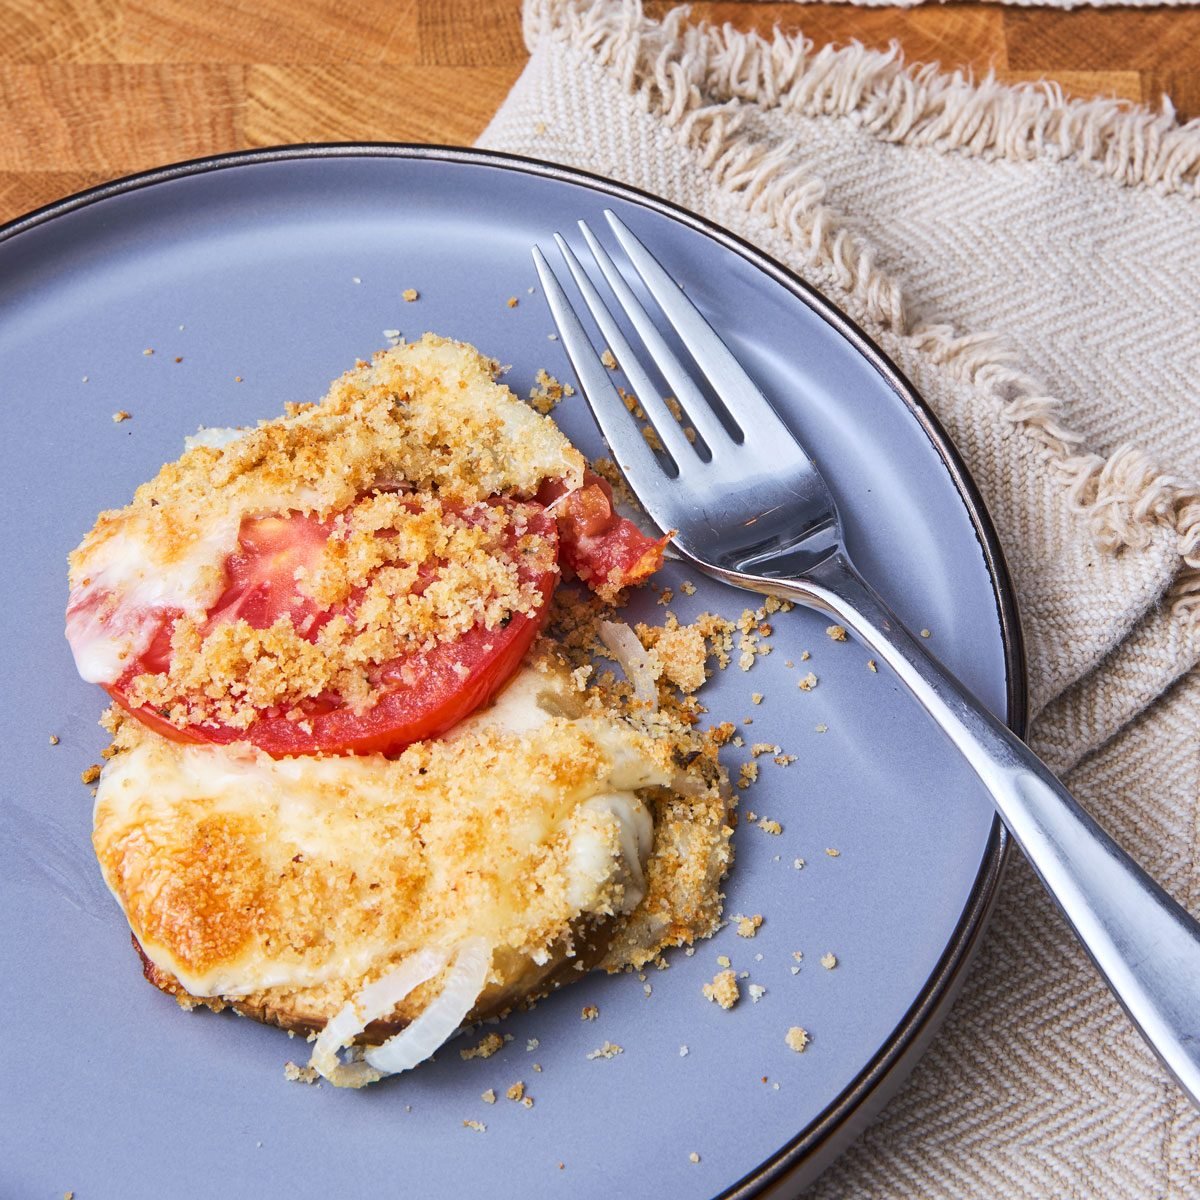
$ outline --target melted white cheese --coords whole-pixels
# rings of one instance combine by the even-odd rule
[[[183,552],[173,557],[168,570],[156,556],[142,530],[133,523],[95,545],[86,562],[86,583],[72,590],[67,615],[66,634],[82,679],[101,684],[116,682],[129,662],[147,649],[158,628],[157,621],[145,619],[147,612],[174,608],[188,614],[202,614],[216,600],[223,585],[215,571],[236,548],[241,516],[235,513],[226,515],[197,530]],[[99,605],[107,595],[120,598],[116,610],[102,617]]]
[[[196,433],[185,438],[184,443],[185,452],[201,447],[220,449],[235,441],[245,434],[248,430],[232,427],[200,427]]]
[[[121,894],[102,843],[125,839],[144,827],[167,839],[163,869],[169,870],[171,821],[186,838],[197,816],[223,812],[261,818],[266,836],[313,861],[352,863],[369,873],[373,855],[381,851],[371,814],[390,808],[391,763],[377,756],[272,759],[246,748],[174,744],[149,735],[105,764],[96,799],[97,850],[107,879],[119,900]],[[519,873],[535,860],[538,847],[563,834],[568,838],[563,881],[569,905],[580,915],[613,915],[613,883],[623,884],[615,911],[628,914],[645,895],[644,870],[654,837],[651,815],[633,789],[667,782],[660,766],[647,760],[622,722],[585,719],[606,763],[593,780],[574,792],[564,811],[550,782],[493,772],[492,785],[520,789],[524,795],[546,793],[547,801],[530,820],[506,827],[507,843],[497,848]],[[147,956],[197,996],[237,996],[276,986],[305,987],[340,978],[361,978],[373,963],[395,949],[382,940],[361,939],[344,945],[318,966],[254,947],[239,959],[200,973],[188,969],[166,948],[135,928]],[[492,705],[461,724],[452,737],[489,727],[526,734],[547,723],[571,698],[569,680],[525,668]],[[511,914],[484,911],[464,936],[490,936]],[[546,951],[533,954],[536,961],[547,961]],[[385,893],[370,905],[389,903]]]

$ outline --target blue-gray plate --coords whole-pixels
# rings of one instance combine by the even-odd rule
[[[143,981],[123,917],[101,881],[89,842],[91,795],[79,778],[106,741],[96,722],[106,697],[77,678],[62,632],[67,554],[103,509],[123,505],[198,426],[247,423],[323,393],[329,380],[386,343],[385,330],[467,339],[508,365],[508,384],[526,395],[539,369],[572,378],[533,276],[530,245],[612,206],[679,279],[798,433],[837,495],[856,562],[899,612],[994,710],[1021,724],[1024,680],[1012,597],[992,528],[958,458],[924,405],[885,357],[828,302],[737,238],[648,195],[546,164],[458,150],[367,145],[289,148],[195,162],[107,185],[51,206],[0,229],[0,364],[5,426],[3,795],[0,811],[0,1010],[4,1017],[0,1117],[0,1195],[126,1200],[163,1195],[330,1196],[745,1196],[800,1187],[846,1145],[899,1082],[945,1012],[993,898],[1006,840],[978,783],[885,668],[873,673],[861,645],[831,641],[822,617],[800,610],[775,618],[774,651],[744,674],[735,663],[703,692],[712,719],[739,722],[746,745],[772,742],[797,759],[788,767],[760,757],[760,781],[745,794],[726,912],[766,918],[753,941],[730,927],[646,977],[593,975],[503,1024],[512,1039],[494,1058],[462,1061],[453,1043],[416,1071],[357,1093],[288,1082],[283,1064],[307,1061],[305,1042],[229,1014],[187,1013]],[[685,620],[706,609],[735,617],[758,599],[697,578],[694,596],[678,586],[686,574],[668,566],[672,610]],[[741,1003],[726,1013],[701,995],[724,955],[743,973]],[[603,446],[578,395],[555,413],[567,434],[592,455]],[[666,616],[649,592],[632,605],[640,619]],[[536,1102],[530,1109],[503,1099],[519,1079]],[[803,1054],[784,1044],[796,1024],[812,1036]],[[774,837],[744,818],[747,808],[783,827]],[[588,1057],[607,1040],[624,1048],[615,1058]],[[811,668],[820,684],[803,692],[796,681]]]

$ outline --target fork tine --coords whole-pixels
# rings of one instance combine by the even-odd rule
[[[622,472],[627,474],[636,473],[639,478],[650,479],[663,476],[662,465],[625,409],[609,373],[600,361],[584,329],[539,247],[535,246],[532,251],[536,269],[563,344],[590,408]]]
[[[646,412],[677,468],[682,472],[689,465],[687,459],[695,457],[695,451],[669,410],[578,260],[564,239],[556,233],[555,240],[588,308],[629,381],[642,408]],[[634,422],[631,414],[628,421]]]
[[[696,307],[658,261],[612,210],[604,209],[604,215],[626,254],[685,346],[749,441],[778,444],[779,437],[795,443],[795,437],[779,418],[761,391]]]
[[[641,338],[650,356],[674,391],[675,397],[682,406],[692,424],[715,455],[719,447],[727,446],[732,439],[683,365],[664,339],[604,248],[595,237],[586,222],[580,220],[578,224],[596,261],[619,303]],[[625,360],[618,354],[622,368],[626,367]],[[646,407],[641,391],[637,394]]]

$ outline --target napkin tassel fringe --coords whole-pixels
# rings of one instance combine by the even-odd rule
[[[770,39],[724,27],[687,24],[685,9],[673,9],[660,24],[644,18],[639,0],[599,6],[583,0],[536,0],[525,7],[525,34],[530,47],[549,34],[593,55],[695,152],[718,186],[785,236],[809,267],[819,269],[868,317],[992,396],[1002,419],[1029,436],[1066,488],[1073,507],[1088,518],[1098,548],[1110,552],[1146,546],[1156,526],[1175,530],[1182,563],[1166,601],[1179,616],[1200,626],[1200,486],[1162,470],[1145,451],[1124,444],[1106,456],[1081,451],[1082,437],[1061,423],[1061,402],[1019,367],[1019,354],[1000,333],[961,333],[948,324],[915,322],[907,310],[902,287],[878,265],[873,246],[840,221],[797,139],[768,146],[744,129],[753,112],[742,100],[803,115],[844,116],[884,140],[1022,162],[1048,155],[1106,175],[1121,185],[1152,187],[1161,194],[1200,199],[1200,120],[1180,126],[1166,97],[1158,114],[1115,100],[1067,101],[1057,83],[1002,85],[990,74],[976,84],[968,73],[943,74],[933,65],[907,67],[897,44],[880,53],[857,44],[815,51],[811,40],[775,33]]]

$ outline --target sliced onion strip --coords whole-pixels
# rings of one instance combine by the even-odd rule
[[[382,1074],[394,1074],[411,1068],[426,1060],[463,1024],[485,986],[491,963],[491,948],[483,938],[473,937],[460,944],[442,991],[410,1025],[380,1046],[369,1048],[364,1057],[367,1064]]]
[[[364,1030],[369,1023],[390,1013],[395,1005],[418,986],[437,975],[445,966],[447,955],[443,950],[427,948],[407,957],[393,970],[365,988],[328,1021],[316,1040],[309,1064],[336,1086],[358,1087],[382,1077],[363,1062],[343,1063],[338,1056],[340,1051]]]
[[[649,705],[653,711],[658,709],[657,679],[661,673],[661,664],[645,649],[634,631],[626,624],[606,620],[600,623],[599,636],[602,643],[611,652],[634,689],[636,699]]]

